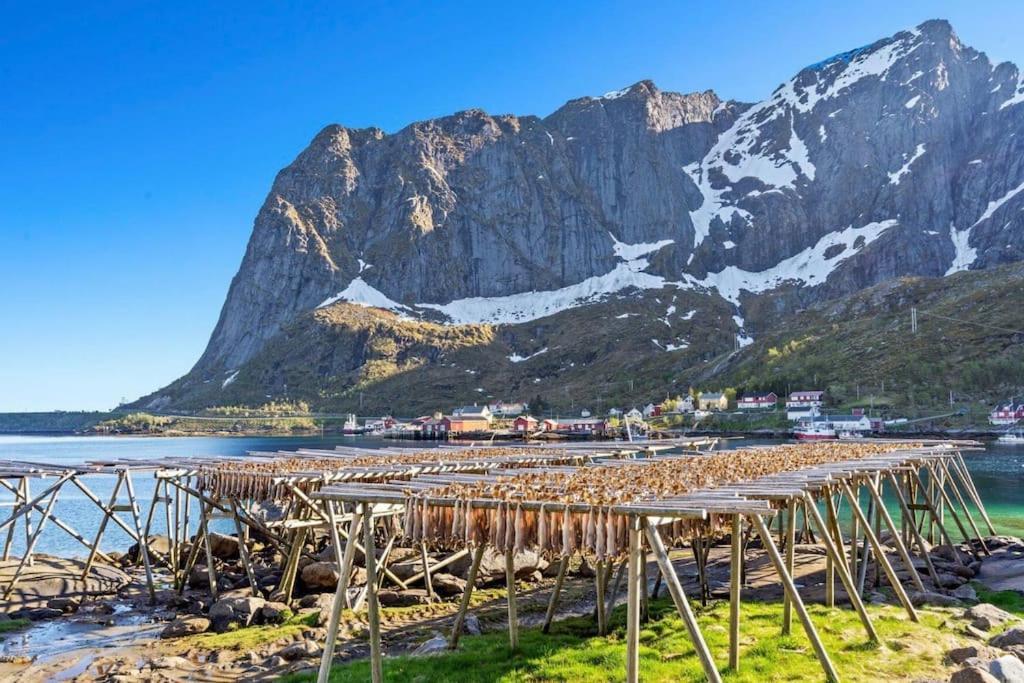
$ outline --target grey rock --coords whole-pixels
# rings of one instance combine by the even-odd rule
[[[186,616],[184,617],[179,617],[166,626],[161,633],[161,638],[175,638],[205,632],[210,628],[211,622],[208,618],[193,616]]]
[[[964,616],[971,624],[977,628],[984,630],[989,630],[1015,620],[1014,615],[989,603],[982,603],[972,607],[965,611]]]
[[[962,605],[961,601],[954,597],[944,594],[927,591],[913,591],[908,594],[912,605],[919,606],[951,607]]]
[[[163,656],[153,659],[150,663],[151,668],[157,669],[187,670],[193,668],[192,663],[186,658],[178,656]]]
[[[989,665],[989,670],[992,675],[1004,683],[1024,683],[1024,662],[1012,655],[1008,654],[991,661]]]
[[[463,594],[467,586],[466,580],[450,574],[444,573],[439,573],[431,576],[431,580],[433,588],[436,594],[443,597],[450,597]]]
[[[429,600],[427,595],[425,589],[408,589],[406,590],[382,590],[378,592],[378,598],[381,605],[388,607],[401,607],[428,604]]]
[[[479,619],[473,614],[467,614],[463,623],[463,630],[466,634],[473,635],[480,635],[482,631],[481,625]]]
[[[957,671],[951,676],[950,683],[999,683],[999,679],[995,677],[985,669],[980,667],[970,666]]]
[[[40,607],[31,609],[21,610],[19,614],[22,618],[26,618],[32,621],[36,621],[47,620],[62,616],[65,612],[61,609],[49,607]]]
[[[290,661],[316,656],[320,654],[321,650],[318,644],[310,640],[303,640],[285,647],[276,654],[285,660]]]
[[[976,658],[981,655],[981,649],[977,646],[971,645],[950,650],[947,654],[947,659],[954,664],[963,664],[967,659]]]
[[[973,586],[965,584],[952,591],[952,595],[958,599],[970,602],[976,602],[978,598],[976,591]]]
[[[264,623],[275,624],[282,623],[288,619],[293,613],[286,603],[278,602],[268,602],[261,608],[260,612],[261,618]]]
[[[233,536],[211,532],[209,535],[211,552],[215,558],[226,560],[238,558],[239,554],[239,545],[237,537]]]
[[[995,647],[1001,648],[1009,646],[1024,644],[1024,627],[1017,626],[1009,629],[991,639],[990,644]]]
[[[423,643],[412,652],[412,656],[427,656],[443,654],[448,650],[448,643],[446,638],[439,633],[435,632],[434,636]]]
[[[302,568],[301,576],[303,584],[311,588],[336,588],[340,577],[337,564],[333,561],[319,561],[308,564]]]
[[[59,610],[64,613],[70,613],[77,612],[81,605],[80,599],[75,597],[60,597],[50,599],[47,603],[48,608]]]

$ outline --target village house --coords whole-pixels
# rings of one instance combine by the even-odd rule
[[[486,406],[480,406],[475,405],[471,406],[461,406],[452,411],[452,418],[460,418],[466,420],[481,420],[486,422],[488,427],[493,418],[493,412]]]
[[[999,406],[990,413],[989,419],[992,425],[1012,425],[1024,419],[1024,403],[1015,405],[1011,402],[1003,406]]]
[[[624,419],[630,421],[642,421],[646,414],[646,410],[643,414],[637,408],[633,408],[624,414]]]
[[[493,416],[512,417],[524,414],[529,410],[529,405],[524,402],[507,402],[498,401],[487,405],[487,408]]]
[[[660,406],[657,406],[649,402],[643,409],[643,413],[642,413],[644,417],[650,417],[660,415],[661,411]]]
[[[532,433],[538,430],[538,420],[530,415],[520,415],[513,421],[513,428],[516,433]]]
[[[565,433],[591,435],[602,435],[606,430],[606,422],[602,418],[592,417],[587,418],[545,419],[542,423],[542,431]]]
[[[718,392],[702,392],[698,398],[699,409],[705,411],[723,411],[728,409],[728,398],[724,393]]]
[[[791,392],[786,402],[786,408],[822,408],[824,401],[824,391],[816,390],[810,391],[797,391]]]
[[[740,398],[736,406],[741,410],[750,410],[775,409],[778,398],[774,391],[769,393],[747,394]]]
[[[421,434],[426,438],[445,438],[451,430],[451,421],[448,417],[442,416],[429,417],[419,425]]]
[[[689,413],[694,411],[695,407],[693,396],[687,395],[685,397],[681,397],[676,399],[674,410],[671,412],[682,413]]]
[[[448,422],[448,432],[455,434],[487,431],[491,429],[491,420],[480,415],[468,414],[453,415],[449,418],[445,418]]]

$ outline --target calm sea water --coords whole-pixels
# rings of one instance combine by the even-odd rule
[[[170,438],[122,437],[73,437],[0,436],[0,460],[11,459],[50,463],[81,463],[86,461],[120,458],[151,458],[165,456],[187,456],[242,455],[251,450],[292,450],[300,448],[331,448],[340,444],[377,448],[385,446],[431,447],[431,443],[398,441],[358,437],[192,437]],[[969,468],[991,516],[1000,532],[1024,536],[1024,447],[991,445],[985,451],[964,454]],[[93,539],[101,518],[99,510],[80,491],[69,485],[63,489],[54,513],[88,539]],[[48,522],[37,543],[36,551],[66,556],[86,556],[86,548]],[[144,520],[153,491],[154,482],[151,473],[140,472],[133,477]],[[128,536],[114,524],[108,524],[101,546],[104,550],[125,550],[129,544]],[[97,475],[84,478],[86,485],[105,502],[110,496],[115,478]],[[14,538],[13,553],[19,555],[26,544],[24,530],[20,522]],[[152,533],[164,533],[162,507],[155,516]],[[766,442],[752,440],[728,440],[723,447],[730,448]],[[33,490],[39,494],[45,485],[43,481],[33,480]],[[10,501],[10,494],[0,493],[0,501]],[[0,508],[0,518],[5,517],[10,508]],[[233,531],[221,521],[217,525],[223,530]],[[6,530],[0,537],[0,544],[6,536]],[[121,516],[130,523],[127,514]]]

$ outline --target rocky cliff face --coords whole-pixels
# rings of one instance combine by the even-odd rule
[[[218,382],[258,354],[290,324],[321,306],[350,302],[390,309],[404,318],[447,323],[523,323],[621,295],[687,291],[732,306],[735,343],[745,345],[763,323],[766,300],[780,312],[904,275],[938,276],[1024,259],[1024,82],[1016,65],[991,63],[984,54],[962,44],[946,21],[933,21],[807,67],[756,105],[722,101],[714,92],[680,94],[661,91],[646,80],[616,93],[573,100],[546,118],[490,115],[477,109],[411,125],[394,134],[329,125],[277,178],[255,221],[253,234],[207,349],[185,383]],[[665,318],[679,318],[689,311],[668,310]]]

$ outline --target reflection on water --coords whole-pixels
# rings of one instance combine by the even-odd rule
[[[48,463],[81,463],[86,461],[128,458],[188,457],[223,455],[242,455],[251,450],[293,450],[299,448],[332,448],[340,444],[370,447],[397,446],[432,447],[432,442],[407,442],[358,437],[333,436],[275,437],[62,437],[0,436],[0,459]],[[984,452],[965,452],[965,459],[994,522],[1001,532],[1024,536],[1024,447],[989,445]],[[99,510],[77,489],[68,485],[62,491],[55,513],[90,540],[94,536],[101,517]],[[51,524],[47,524],[37,544],[36,552],[84,557],[87,552],[82,545]],[[142,472],[133,476],[144,519],[153,492],[153,480],[150,473]],[[101,548],[106,551],[125,550],[129,543],[127,535],[115,525],[109,524]],[[103,501],[109,499],[114,479],[107,476],[87,476],[84,482]],[[723,442],[724,449],[769,442],[738,439]],[[14,539],[13,551],[17,556],[24,547],[24,532],[20,525]],[[162,510],[155,517],[152,533],[165,533]],[[31,482],[36,493],[43,491],[44,481],[36,480]],[[227,520],[218,520],[222,530],[230,531]]]

